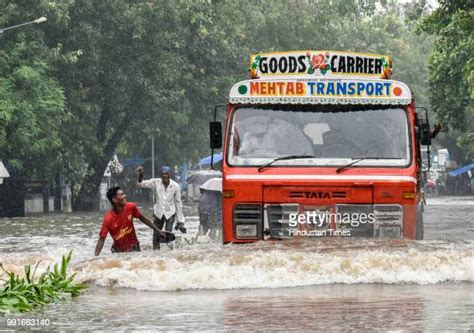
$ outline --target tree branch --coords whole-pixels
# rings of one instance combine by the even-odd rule
[[[126,132],[130,119],[127,115],[124,115],[124,116],[121,122],[118,127],[116,127],[115,131],[105,146],[104,151],[106,155],[106,156],[111,157],[120,140]]]

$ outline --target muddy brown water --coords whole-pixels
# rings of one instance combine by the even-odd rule
[[[111,255],[109,250],[111,243],[109,238],[100,257],[94,258],[93,253],[103,213],[79,214],[48,214],[22,218],[0,219],[0,261],[10,270],[21,272],[24,264],[41,261],[39,271],[58,261],[63,254],[73,249],[73,267],[78,279],[89,284],[89,289],[82,295],[72,300],[51,305],[31,314],[0,316],[0,329],[81,330],[305,330],[347,330],[420,331],[474,330],[474,197],[429,197],[425,213],[425,241],[392,240],[306,239],[281,242],[261,242],[242,246],[207,243],[191,244],[184,242],[173,250],[166,248],[159,253],[151,251],[151,231],[145,226],[137,224],[137,232],[144,251],[140,253]],[[192,205],[185,208],[189,233],[196,233],[198,221],[196,207]],[[11,326],[12,319],[49,319],[49,325]]]

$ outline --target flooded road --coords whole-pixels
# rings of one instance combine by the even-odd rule
[[[112,243],[109,236],[100,257],[94,259],[93,252],[104,213],[69,215],[55,214],[24,218],[0,219],[0,261],[10,270],[21,272],[24,264],[41,261],[40,270],[59,260],[62,255],[73,249],[73,269],[80,281],[87,282],[90,286],[86,293],[72,301],[48,306],[28,318],[50,318],[50,329],[72,330],[77,329],[209,330],[251,329],[390,330],[402,331],[465,330],[474,329],[474,197],[430,197],[425,212],[425,241],[392,240],[302,239],[283,242],[264,242],[237,246],[212,243],[189,245],[185,242],[178,249],[155,252],[151,251],[151,230],[137,222],[135,226],[144,252],[112,255],[109,250]],[[186,207],[187,224],[191,233],[196,231],[198,221],[196,207]],[[24,318],[24,315],[10,315],[0,319],[0,328],[6,328],[6,318]]]

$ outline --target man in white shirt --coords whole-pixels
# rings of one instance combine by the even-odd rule
[[[143,180],[144,174],[144,168],[141,166],[137,168],[138,176],[137,186],[144,188],[149,188],[154,190],[155,197],[154,214],[154,223],[161,231],[164,225],[166,231],[171,232],[175,218],[176,217],[178,221],[176,228],[185,233],[184,223],[185,221],[183,213],[181,198],[181,190],[179,184],[170,178],[171,169],[167,166],[161,166],[160,178],[155,178],[147,180]],[[166,243],[166,238],[154,231],[153,236],[153,246],[154,250],[160,250],[160,243]]]

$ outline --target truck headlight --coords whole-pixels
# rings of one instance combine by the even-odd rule
[[[256,237],[257,235],[257,226],[255,225],[249,225],[241,224],[236,226],[236,236],[245,238],[248,237]]]
[[[401,235],[401,230],[400,226],[385,225],[381,225],[375,232],[377,237],[384,238],[399,238]]]

